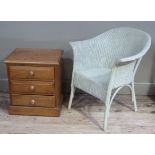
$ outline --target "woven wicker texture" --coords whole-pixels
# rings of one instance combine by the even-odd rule
[[[151,43],[151,39],[150,35],[143,31],[137,29],[126,27],[121,27],[119,28],[112,29],[102,34],[88,40],[72,42],[70,43],[73,49],[74,59],[72,78],[71,91],[71,95],[70,99],[69,108],[71,107],[72,101],[74,94],[75,88],[78,88],[100,99],[104,102],[107,107],[108,111],[109,111],[113,99],[116,94],[119,90],[125,86],[131,87],[132,95],[132,102],[133,100],[136,112],[137,109],[134,88],[134,77],[137,69],[142,57],[143,57],[150,47]],[[118,89],[115,94],[114,91],[115,89]],[[106,114],[106,118],[107,116],[110,114]],[[111,95],[114,93],[114,96]]]

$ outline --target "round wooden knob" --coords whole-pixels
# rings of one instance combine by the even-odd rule
[[[31,103],[33,106],[36,102],[33,98],[30,103]]]
[[[30,90],[33,91],[35,90],[35,88],[32,84],[32,86],[30,86]]]
[[[34,76],[34,72],[32,71],[30,71],[29,74],[30,76]]]

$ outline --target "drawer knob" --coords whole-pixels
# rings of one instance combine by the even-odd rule
[[[33,105],[37,102],[33,99],[31,101],[32,106]]]
[[[34,72],[32,71],[30,71],[29,74],[30,76],[34,76]]]
[[[33,91],[35,90],[35,88],[32,84],[32,86],[30,86],[30,90]]]

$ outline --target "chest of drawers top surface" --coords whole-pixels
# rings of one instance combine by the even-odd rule
[[[32,48],[34,49],[30,48],[17,48],[3,61],[6,63],[23,64],[36,64],[40,65],[38,64],[45,65],[51,65],[49,64],[55,65],[59,64],[62,54],[62,51],[59,49],[42,49]]]

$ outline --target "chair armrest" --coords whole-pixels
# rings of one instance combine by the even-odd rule
[[[145,46],[141,51],[141,52],[138,53],[138,54],[128,57],[123,58],[119,60],[116,64],[116,65],[120,65],[123,64],[121,65],[129,63],[142,58],[149,49],[151,45],[151,37],[149,37],[148,40],[147,44]]]
[[[117,61],[115,65],[118,66],[116,65],[120,66],[118,65],[123,65],[131,63],[137,60],[142,58],[143,54],[139,53],[139,54],[132,56],[120,59],[121,60]]]

